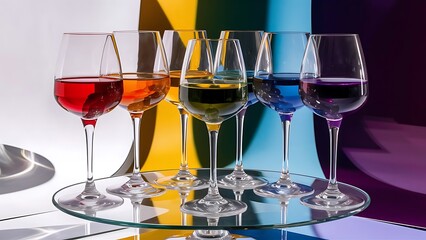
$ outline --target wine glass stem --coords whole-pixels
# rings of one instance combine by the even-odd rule
[[[341,122],[341,119],[337,120],[327,120],[328,125],[329,129],[330,143],[330,170],[329,183],[327,188],[331,190],[337,190],[337,158],[338,138],[339,130]]]
[[[208,227],[209,226],[217,226],[219,221],[219,218],[207,218]]]
[[[82,120],[84,126],[86,139],[86,143],[87,165],[87,180],[85,184],[85,187],[83,191],[80,195],[83,199],[88,198],[97,198],[101,195],[96,188],[93,176],[93,149],[94,131],[96,123],[96,120],[86,120]]]
[[[135,223],[139,223],[141,220],[141,204],[143,203],[139,202],[132,202],[133,212],[133,220]]]
[[[95,124],[97,123],[90,124],[86,124],[84,120],[83,121],[85,132],[86,140],[86,144],[87,164],[87,181],[86,185],[91,185],[93,182],[93,144],[94,134]]]
[[[283,146],[284,144],[283,151],[283,156],[282,167],[281,178],[285,179],[289,178],[289,139],[290,129],[291,119],[293,114],[284,114],[280,116],[282,125],[283,133]]]
[[[209,184],[208,195],[213,196],[218,196],[219,192],[217,184],[217,145],[218,135],[221,124],[207,124],[207,127],[209,134],[210,158],[210,175]]]
[[[181,206],[186,202],[186,198],[187,198],[189,194],[189,190],[188,192],[183,191],[185,192],[179,192],[181,202],[180,206]],[[181,211],[181,224],[182,226],[186,226],[187,224],[187,214]]]
[[[243,150],[243,135],[244,121],[245,113],[247,108],[245,106],[236,116],[236,133],[237,137],[236,152],[236,160],[235,171],[243,171],[243,164],[242,160]]]
[[[139,157],[140,145],[140,127],[142,115],[141,114],[136,116],[135,115],[131,115],[133,125],[134,135],[134,162],[133,175],[139,174],[140,172],[140,161]]]
[[[287,222],[287,215],[289,200],[286,200],[280,203],[281,211],[281,223],[285,225]],[[287,240],[287,231],[284,227],[282,230],[281,228],[281,240]]]
[[[285,200],[280,203],[281,211],[281,222],[282,224],[286,224],[287,222],[287,215],[289,200]]]
[[[188,170],[187,153],[186,143],[187,141],[187,129],[188,115],[184,108],[180,106],[178,106],[179,114],[180,114],[181,130],[181,154],[180,171],[186,171]]]
[[[235,190],[233,191],[235,196],[235,200],[240,201],[241,201],[242,197],[242,195],[244,192],[244,190]]]

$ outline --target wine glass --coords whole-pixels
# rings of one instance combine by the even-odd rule
[[[189,41],[183,64],[180,82],[179,97],[182,106],[194,117],[206,123],[209,134],[210,160],[210,175],[208,193],[201,199],[197,199],[184,203],[181,207],[182,211],[196,216],[213,217],[211,218],[236,215],[243,212],[247,209],[247,205],[240,201],[223,198],[219,192],[217,182],[217,140],[221,123],[237,114],[246,104],[248,96],[247,78],[242,54],[239,41],[235,39],[222,39],[218,40],[206,39],[194,39]],[[195,73],[198,77],[194,78]]]
[[[265,197],[282,198],[298,197],[313,193],[313,189],[308,186],[291,181],[289,170],[289,136],[291,119],[295,111],[303,106],[301,99],[298,92],[299,79],[301,60],[304,52],[309,34],[304,32],[269,32],[264,33],[256,64],[253,84],[253,88],[256,96],[262,104],[277,112],[281,120],[283,132],[283,153],[282,166],[280,178],[276,181],[254,189],[255,194]]]
[[[91,212],[102,210],[118,206],[123,203],[123,199],[119,197],[102,194],[97,190],[93,176],[93,148],[94,132],[97,121],[100,116],[113,110],[119,103],[122,97],[123,91],[123,82],[121,78],[121,71],[120,64],[112,34],[102,33],[64,33],[62,40],[55,73],[54,94],[56,100],[59,105],[67,111],[76,115],[81,118],[84,127],[86,139],[87,163],[87,178],[84,189],[81,193],[61,198],[57,202],[65,208]]]
[[[164,193],[165,189],[155,187],[143,179],[140,173],[139,148],[140,140],[140,126],[142,117],[144,112],[154,107],[166,97],[170,87],[170,80],[166,57],[159,33],[158,31],[116,31],[112,33],[115,37],[122,67],[124,90],[120,106],[126,109],[130,114],[132,120],[134,133],[134,165],[133,172],[129,180],[125,183],[121,185],[108,187],[107,191],[113,194],[125,197],[135,197],[146,198],[158,196]]]
[[[337,166],[337,152],[338,136],[339,130],[343,116],[353,112],[361,107],[366,100],[368,93],[368,84],[366,66],[360,41],[357,34],[315,34],[310,36],[308,44],[303,59],[300,77],[300,84],[299,91],[304,104],[320,117],[325,118],[328,124],[330,139],[330,175],[327,188],[322,193],[301,198],[302,204],[315,209],[328,210],[347,210],[356,208],[363,205],[364,200],[358,197],[349,195],[341,192],[338,187],[336,176]]]
[[[193,175],[189,170],[187,158],[187,149],[186,147],[188,114],[179,102],[179,84],[182,65],[184,56],[189,39],[205,39],[207,35],[206,30],[165,30],[163,37],[163,43],[168,61],[171,81],[171,87],[166,97],[166,100],[176,106],[180,114],[181,130],[181,152],[179,169],[176,175],[163,177],[155,180],[156,183],[167,188],[176,190],[186,189],[190,189],[194,190],[208,187],[208,183],[206,180],[200,179]],[[195,74],[193,77],[197,77]]]
[[[252,86],[255,64],[263,32],[264,31],[236,31],[227,30],[221,32],[220,39],[238,39],[240,42],[242,53],[244,58],[249,92],[247,104],[236,116],[236,134],[237,138],[236,147],[236,163],[233,172],[225,176],[218,177],[218,183],[220,187],[231,189],[250,189],[267,184],[266,180],[248,175],[244,170],[242,159],[243,151],[242,147],[243,141],[243,127],[245,114],[248,107],[258,102],[258,100],[254,94]]]

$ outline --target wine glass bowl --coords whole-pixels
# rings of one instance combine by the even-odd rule
[[[123,97],[120,103],[120,106],[126,109],[130,114],[135,115],[142,115],[144,111],[148,110],[154,107],[161,101],[165,98],[170,80],[166,74],[138,73],[123,73],[124,86],[124,90]]]
[[[117,186],[111,186],[106,189],[109,193],[124,197],[133,198],[146,198],[158,196],[163,194],[166,189],[155,187],[143,179],[140,173],[139,146],[140,142],[140,126],[142,117],[144,112],[158,105],[166,96],[170,87],[170,79],[167,61],[161,39],[158,31],[115,31],[113,34],[116,40],[118,52],[120,57],[122,69],[122,75],[124,88],[123,95],[120,105],[129,112],[133,125],[134,149],[134,157],[133,172],[128,181]]]
[[[181,70],[183,63],[185,53],[187,46],[189,40],[194,39],[203,39],[207,38],[207,34],[205,30],[165,30],[162,39],[166,54],[169,66],[171,81],[171,87],[166,97],[166,101],[167,101],[179,107],[180,106],[179,97],[179,84],[180,80]]]
[[[255,95],[263,105],[277,112],[281,120],[283,132],[283,154],[281,176],[277,181],[255,188],[254,192],[258,195],[265,197],[284,199],[304,196],[312,193],[313,189],[309,186],[293,182],[290,177],[289,166],[289,136],[291,120],[295,111],[303,106],[298,90],[301,60],[304,52],[309,34],[304,32],[266,32],[263,36],[254,74],[253,87]]]
[[[204,39],[208,36],[205,30],[165,30],[163,37],[163,42],[169,66],[171,83],[170,89],[166,97],[166,100],[176,106],[179,112],[181,127],[181,145],[180,164],[178,172],[173,176],[166,176],[155,180],[155,183],[169,189],[182,190],[207,188],[208,184],[206,180],[200,179],[189,171],[187,156],[187,149],[186,145],[187,139],[187,132],[188,114],[179,102],[179,88],[180,78],[184,57],[188,42],[191,39]],[[194,72],[194,76],[185,75],[188,77],[198,78],[199,77],[203,77],[204,73]]]
[[[258,100],[254,94],[252,85],[255,66],[257,56],[263,32],[264,31],[244,30],[227,30],[225,31],[221,31],[220,39],[237,39],[239,40],[245,65],[248,85],[248,100],[246,106],[237,113],[236,118],[236,134],[237,138],[236,145],[236,161],[233,173],[223,176],[218,176],[218,185],[223,188],[234,189],[238,190],[251,189],[267,184],[267,181],[261,178],[248,175],[244,170],[242,158],[243,154],[243,137],[244,119],[247,108],[252,105],[258,102]]]
[[[337,171],[337,154],[338,134],[343,117],[359,109],[366,101],[368,94],[368,82],[365,62],[361,45],[358,34],[315,34],[310,36],[309,41],[303,59],[300,76],[301,80],[299,89],[303,103],[317,115],[327,120],[330,137],[330,175],[328,184],[326,189],[320,193],[316,195],[307,196],[300,199],[302,204],[315,209],[331,211],[348,210],[360,207],[364,204],[364,200],[356,196],[349,194],[342,193],[339,189],[336,175]]]
[[[107,33],[65,33],[63,36],[55,73],[54,94],[57,103],[65,110],[81,118],[85,130],[86,140],[87,162],[87,178],[84,190],[80,193],[58,199],[58,203],[62,206],[66,208],[88,212],[93,212],[119,206],[123,203],[123,199],[118,197],[104,194],[99,192],[96,188],[93,176],[93,143],[95,126],[99,117],[113,110],[119,103],[122,97],[123,91],[123,82],[121,78],[121,73],[120,62],[116,50],[114,40],[112,35]]]
[[[202,198],[186,202],[181,207],[181,211],[196,216],[210,217],[215,218],[236,215],[243,212],[247,209],[247,205],[241,201],[230,199],[225,199],[220,195],[217,182],[217,140],[221,123],[237,114],[246,104],[248,96],[247,78],[243,58],[238,40],[234,39],[222,39],[218,40],[206,39],[194,39],[189,41],[184,60],[180,81],[179,96],[180,102],[187,112],[188,112],[194,117],[206,123],[209,134],[210,160],[210,173],[209,186],[207,195]],[[197,73],[198,77],[193,79],[194,73]]]

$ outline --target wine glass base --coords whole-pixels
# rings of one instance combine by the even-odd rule
[[[222,176],[218,177],[218,184],[220,188],[231,189],[253,189],[267,184],[268,182],[264,179],[256,177],[253,177],[249,175],[243,171],[238,171],[234,170],[232,173],[225,176]]]
[[[131,178],[124,184],[120,186],[113,187],[109,187],[105,190],[109,193],[122,197],[131,198],[149,198],[159,196],[165,193],[165,189],[161,188],[157,188],[153,186],[147,182],[143,180],[140,174],[133,174]]]
[[[300,197],[312,194],[314,191],[312,187],[305,185],[297,183],[291,182],[284,184],[277,182],[273,183],[270,183],[266,185],[256,188],[253,190],[255,194],[264,197],[270,198],[287,199],[291,198]]]
[[[196,230],[191,234],[186,234],[174,235],[171,237],[165,239],[168,240],[214,240],[212,239],[219,240],[239,240],[237,239],[246,240],[255,240],[254,238],[237,234],[232,234],[225,230]]]
[[[228,231],[224,230],[195,230],[191,235],[186,238],[186,240],[206,240],[210,239],[227,240],[231,240],[235,239]]]
[[[355,196],[348,195],[341,193],[337,196],[335,195],[329,195],[325,192],[316,195],[306,196],[301,198],[300,201],[303,205],[313,209],[331,211],[342,211],[356,209],[363,206],[365,202],[362,198]]]
[[[206,197],[186,202],[181,207],[181,211],[195,216],[204,217],[210,217],[214,218],[232,216],[237,215],[246,211],[248,206],[243,202],[237,200],[227,199],[221,197],[214,200],[212,198],[211,201],[207,195]]]
[[[156,180],[155,179],[155,183],[168,189],[177,190],[199,190],[201,189],[208,188],[209,185],[207,180],[202,179],[198,178],[190,173],[186,171],[179,171],[175,176],[163,177]]]
[[[94,212],[114,208],[119,206],[123,204],[123,199],[119,197],[115,196],[109,196],[101,194],[94,196],[80,194],[76,196],[66,196],[58,199],[58,204],[63,207],[67,209],[82,211],[87,212]]]

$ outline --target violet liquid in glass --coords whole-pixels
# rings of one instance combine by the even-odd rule
[[[341,78],[310,78],[308,79],[302,79],[300,83],[300,95],[305,105],[313,110],[315,114],[328,119],[339,119],[344,115],[352,112],[360,108],[364,103],[368,94],[367,81],[361,79]]]

